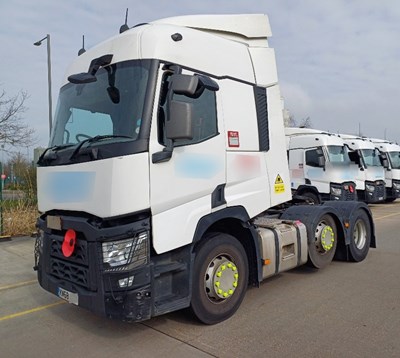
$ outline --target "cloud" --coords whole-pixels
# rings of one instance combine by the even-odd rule
[[[309,117],[313,107],[312,100],[308,93],[299,84],[293,83],[287,83],[283,82],[281,85],[281,93],[284,99],[285,104],[285,108],[289,110],[290,114],[297,120],[303,119]]]
[[[396,115],[400,112],[397,87],[400,80],[400,43],[397,38],[400,31],[400,2],[389,0],[328,0],[324,1],[306,0],[264,0],[206,0],[195,2],[177,0],[173,2],[150,0],[145,1],[123,0],[118,1],[90,0],[83,2],[79,0],[60,1],[46,0],[15,0],[0,2],[0,42],[2,46],[2,59],[0,69],[0,84],[8,93],[14,94],[23,88],[30,93],[26,121],[37,129],[41,145],[46,145],[48,137],[47,102],[47,67],[46,46],[36,47],[32,44],[50,32],[52,49],[53,108],[66,66],[77,56],[84,33],[87,49],[117,33],[124,20],[125,10],[129,6],[129,26],[163,17],[200,13],[268,13],[272,28],[273,36],[269,42],[276,51],[279,78],[286,105],[296,118],[311,117],[313,124],[323,129],[345,130],[358,127],[360,121],[367,132],[380,133],[384,125],[394,138],[400,141],[400,128]],[[338,128],[326,128],[333,125]]]

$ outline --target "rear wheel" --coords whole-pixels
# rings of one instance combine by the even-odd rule
[[[335,222],[331,215],[325,213],[318,221],[313,230],[313,235],[312,239],[308,243],[308,253],[309,257],[308,261],[308,265],[319,269],[323,268],[329,264],[332,260],[334,256],[336,250],[337,244],[337,230]]]
[[[193,284],[191,304],[191,308],[196,317],[205,324],[214,324],[222,321],[233,315],[239,307],[245,295],[248,282],[248,262],[246,253],[243,247],[237,239],[230,235],[221,233],[214,233],[207,236],[196,251],[193,274]]]
[[[352,261],[358,262],[364,260],[367,255],[368,254],[371,240],[371,227],[368,215],[366,213],[364,210],[359,209],[356,213],[350,230],[351,234],[351,239],[349,247],[351,257]]]

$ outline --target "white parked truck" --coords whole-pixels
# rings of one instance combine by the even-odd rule
[[[397,143],[386,140],[378,139],[369,139],[375,146],[379,151],[383,157],[383,162],[385,169],[386,198],[386,202],[392,202],[398,198],[400,198],[400,147]]]
[[[322,205],[292,205],[281,103],[274,52],[267,44],[271,33],[266,15],[208,15],[170,18],[136,26],[100,44],[77,57],[68,69],[61,89],[49,146],[38,161],[38,203],[41,214],[37,224],[39,233],[35,247],[36,268],[40,285],[49,292],[100,315],[130,321],[139,321],[187,307],[204,323],[211,324],[227,319],[239,308],[249,284],[257,285],[264,279],[307,262],[317,268],[325,267],[333,258],[361,261],[375,244],[374,226],[368,206],[358,202],[335,202]]]
[[[309,198],[310,201],[317,204],[327,200],[357,200],[355,179],[357,171],[356,167],[350,160],[348,153],[348,149],[341,138],[334,134],[319,130],[307,128],[291,128],[285,128],[287,152],[290,172],[291,188],[294,195],[298,195]]]
[[[375,203],[382,202],[386,199],[385,184],[385,170],[382,164],[382,158],[379,151],[375,147],[373,143],[365,138],[344,134],[340,134],[340,136],[348,147],[349,149],[349,157],[357,165],[358,169],[355,178],[358,199],[370,203]]]

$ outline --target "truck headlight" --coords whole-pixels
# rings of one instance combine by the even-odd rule
[[[106,242],[102,242],[102,249],[103,261],[106,271],[121,271],[131,269],[147,263],[148,259],[148,232],[143,232],[132,238],[122,240]]]
[[[366,191],[373,192],[375,191],[375,186],[370,184],[365,184],[365,187]]]
[[[342,189],[340,188],[331,187],[331,194],[335,196],[341,196],[342,192]]]

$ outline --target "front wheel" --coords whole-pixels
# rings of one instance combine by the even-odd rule
[[[363,261],[368,254],[371,240],[371,227],[368,215],[366,213],[364,210],[358,209],[354,216],[354,220],[352,221],[352,225],[350,230],[351,234],[351,240],[349,246],[350,255],[353,262],[358,262]]]
[[[301,196],[305,197],[311,205],[317,205],[321,203],[321,202],[318,195],[312,192],[304,192]]]
[[[313,229],[313,237],[308,242],[308,265],[319,269],[323,268],[329,264],[333,259],[336,250],[338,237],[337,236],[337,230],[335,222],[331,215],[327,214],[323,214]]]
[[[248,282],[248,261],[246,253],[240,242],[234,237],[230,235],[222,233],[212,233],[206,237],[197,249],[194,263],[191,308],[196,317],[205,324],[216,324],[232,316],[238,309],[245,295]]]

